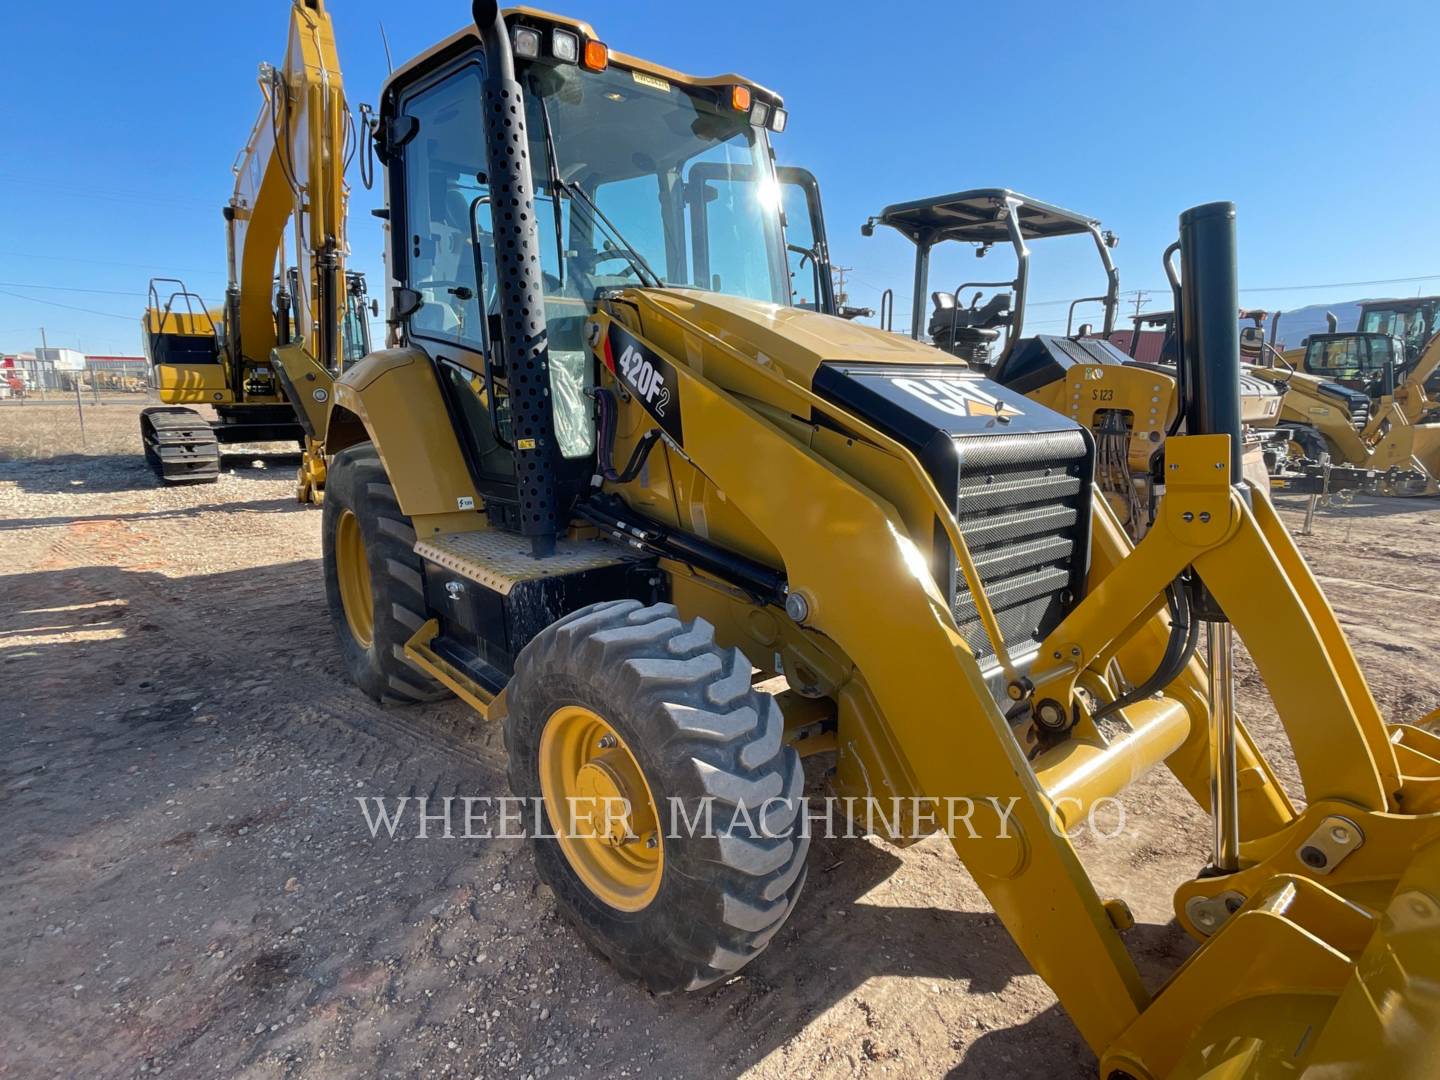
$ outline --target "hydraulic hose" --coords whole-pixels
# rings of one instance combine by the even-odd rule
[[[611,391],[603,388],[595,388],[592,392],[598,407],[597,440],[597,463],[599,467],[599,477],[611,483],[622,484],[630,482],[636,478],[661,433],[659,428],[652,428],[645,433],[634,448],[623,472],[615,469],[613,456],[618,410],[614,395]]]
[[[1193,618],[1185,588],[1178,579],[1167,586],[1166,593],[1171,619],[1171,628],[1166,650],[1156,671],[1148,679],[1095,710],[1092,718],[1098,722],[1110,714],[1155,694],[1179,677],[1196,652],[1200,637],[1200,622]]]

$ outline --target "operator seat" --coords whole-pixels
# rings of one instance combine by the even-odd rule
[[[1011,297],[1008,293],[995,294],[984,306],[978,306],[978,295],[970,307],[962,307],[953,293],[936,291],[932,296],[933,309],[928,328],[929,337],[935,346],[977,364],[989,363],[990,348],[1000,338],[1000,327],[1009,322]]]

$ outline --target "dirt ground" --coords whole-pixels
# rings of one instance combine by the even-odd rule
[[[900,851],[864,840],[816,841],[807,888],[796,913],[765,954],[727,983],[704,994],[658,1000],[614,975],[558,917],[522,842],[370,838],[355,796],[505,795],[500,739],[461,704],[380,710],[344,681],[322,597],[318,511],[293,503],[290,462],[230,458],[218,485],[160,490],[141,461],[134,403],[86,408],[87,452],[81,453],[73,405],[0,405],[0,1055],[0,1077],[302,1077],[849,1076],[1064,1077],[1092,1075],[1095,1060],[941,840]],[[1409,720],[1440,706],[1439,627],[1426,616],[1440,564],[1440,507],[1415,502],[1361,503],[1320,513],[1314,535],[1300,540],[1348,631],[1386,717]],[[1156,984],[1190,949],[1170,918],[1170,890],[1205,861],[1209,823],[1162,771],[1127,792],[1125,834],[1081,852],[1103,888],[1130,901],[1139,923],[1126,937],[1147,978]],[[1240,707],[1269,748],[1280,742],[1253,668],[1240,661]],[[1298,499],[1281,511],[1294,528],[1301,518]]]

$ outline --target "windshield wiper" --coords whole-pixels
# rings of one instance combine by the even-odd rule
[[[594,221],[601,223],[609,234],[612,242],[617,250],[628,260],[643,284],[653,287],[661,287],[663,283],[660,277],[634,247],[627,241],[614,224],[600,209],[591,197],[578,183],[561,180],[562,189],[583,205]]]
[[[559,285],[563,289],[565,282],[565,265],[566,261],[563,237],[563,213],[560,201],[560,191],[565,188],[565,182],[560,176],[553,137],[552,128],[544,95],[534,92],[532,86],[532,92],[539,104],[542,120],[543,134],[548,166],[548,173],[553,211],[557,262],[557,274]]]

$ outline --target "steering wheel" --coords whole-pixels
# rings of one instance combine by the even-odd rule
[[[619,273],[623,274],[627,273],[639,279],[639,275],[635,267],[630,261],[630,256],[624,252],[617,249],[605,249],[574,255],[570,260],[572,267],[587,276],[592,275],[598,265],[604,262],[616,260],[622,260],[627,264]]]

